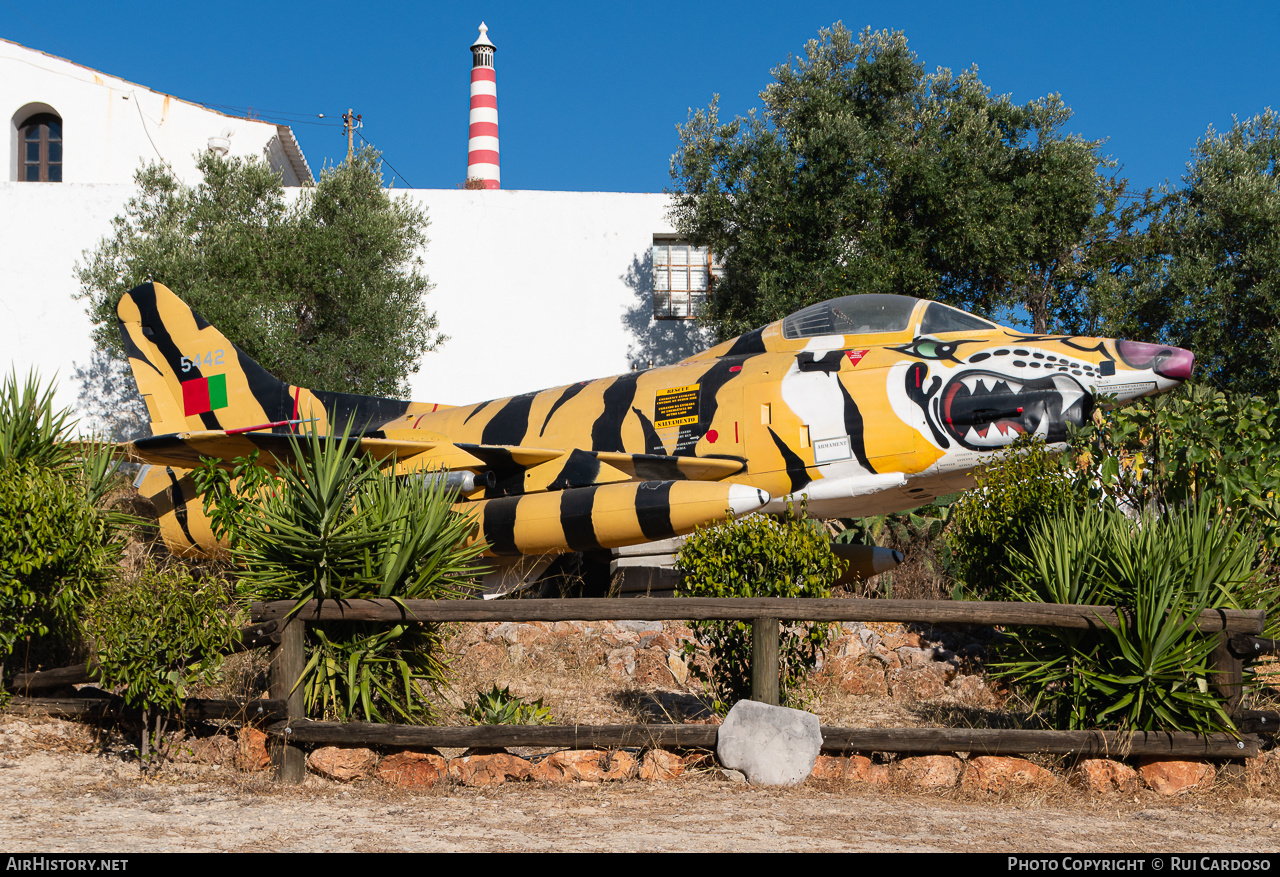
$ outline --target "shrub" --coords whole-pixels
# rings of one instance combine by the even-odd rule
[[[1022,436],[1008,449],[975,470],[976,489],[964,494],[953,504],[948,542],[954,573],[964,585],[966,596],[978,599],[999,599],[1008,582],[1007,559],[1017,552],[1025,551],[1031,533],[1041,520],[1080,500],[1081,494],[1061,455],[1033,436]]]
[[[467,595],[482,545],[464,546],[475,528],[472,520],[452,509],[452,494],[439,479],[398,479],[381,474],[377,462],[362,454],[357,440],[341,436],[307,435],[294,442],[296,466],[279,469],[279,489],[264,497],[258,513],[247,518],[233,552],[243,596],[261,600],[346,600],[362,598],[441,599]],[[407,622],[393,626],[350,622],[308,624],[308,659],[301,684],[310,714],[386,722],[390,712],[405,721],[423,721],[431,714],[420,685],[438,689],[447,679],[439,624]]]
[[[243,532],[256,515],[261,504],[267,495],[279,487],[279,476],[259,463],[259,451],[255,450],[246,456],[234,458],[231,472],[224,468],[220,459],[202,458],[200,466],[191,473],[201,497],[203,509],[215,538],[230,548],[238,545]]]
[[[774,517],[756,514],[703,527],[687,538],[679,552],[676,565],[683,577],[677,594],[684,597],[828,597],[831,583],[842,573],[842,565],[831,550],[830,541],[821,525],[804,517],[791,515]],[[715,710],[724,713],[737,701],[750,696],[751,625],[747,621],[693,621],[690,626],[708,648],[713,666],[709,669],[691,661],[691,672],[709,688]],[[787,702],[797,680],[815,665],[819,651],[828,639],[829,625],[823,623],[783,621],[780,644],[779,690],[782,701]],[[698,649],[694,643],[685,643],[685,654],[692,658]]]
[[[115,575],[123,549],[122,528],[135,519],[96,507],[116,479],[110,448],[68,442],[73,423],[68,410],[54,411],[52,385],[42,385],[33,374],[21,386],[12,374],[0,384],[0,669],[18,641],[45,638],[37,647],[37,654],[51,652],[62,659],[80,640],[79,610],[108,579]]]
[[[237,629],[235,613],[228,608],[230,590],[219,580],[197,581],[186,571],[145,569],[134,581],[115,587],[94,605],[91,623],[100,678],[107,687],[119,687],[127,705],[142,710],[140,765],[144,771],[154,771],[168,752],[163,743],[169,712],[181,707],[189,689],[196,684],[210,685],[218,680],[223,655],[227,653]]]
[[[1077,466],[1093,496],[1110,498],[1118,507],[1131,512],[1176,508],[1212,496],[1218,512],[1247,514],[1258,537],[1273,556],[1280,550],[1280,407],[1277,396],[1228,395],[1204,385],[1189,384],[1172,393],[1136,401],[1097,417],[1074,436],[1072,452]]]
[[[1093,630],[1017,628],[1010,631],[1005,661],[994,666],[997,673],[1030,693],[1033,709],[1041,709],[1054,728],[1080,729],[1107,726],[1136,731],[1215,731],[1234,727],[1212,685],[1211,657],[1217,635],[1197,633],[1193,625],[1200,611],[1211,608],[1277,608],[1277,587],[1259,583],[1258,537],[1218,514],[1211,498],[1194,507],[1132,520],[1111,504],[1065,509],[1058,515],[1041,521],[1030,535],[1027,550],[1014,556],[1007,596],[1032,602],[1116,605],[1122,609],[1120,622]]]

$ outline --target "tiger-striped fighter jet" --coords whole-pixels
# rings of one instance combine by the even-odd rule
[[[163,285],[147,283],[128,292],[118,306],[121,333],[137,384],[148,406],[154,436],[135,442],[137,455],[154,465],[141,484],[160,510],[165,538],[178,552],[210,548],[215,542],[188,473],[204,456],[229,460],[258,449],[267,462],[288,455],[290,431],[327,432],[354,421],[362,448],[397,474],[448,478],[458,489],[457,503],[475,514],[487,555],[533,571],[529,558],[623,547],[687,533],[705,522],[759,510],[777,513],[803,497],[813,517],[864,516],[917,507],[935,496],[970,488],[973,466],[1023,433],[1055,443],[1090,416],[1097,392],[1125,401],[1171,389],[1190,377],[1194,357],[1181,348],[1101,338],[1025,334],[934,302],[892,295],[857,295],[820,303],[672,365],[457,407],[327,392],[289,385],[272,377]]]

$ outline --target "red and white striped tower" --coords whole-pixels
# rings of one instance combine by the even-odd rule
[[[496,48],[487,37],[487,26],[482,22],[479,27],[479,38],[470,48],[473,55],[473,67],[471,73],[467,180],[481,180],[485,189],[500,189],[498,124],[495,71],[493,58]]]

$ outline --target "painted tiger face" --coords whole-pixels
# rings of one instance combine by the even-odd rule
[[[1060,336],[1028,336],[1002,331],[999,338],[947,340],[925,336],[892,349],[912,359],[891,369],[889,394],[897,399],[896,410],[906,409],[904,402],[916,407],[924,419],[931,440],[943,451],[956,447],[980,452],[1006,446],[1020,435],[1032,434],[1052,444],[1065,441],[1071,427],[1081,427],[1092,412],[1097,396],[1115,396],[1118,403],[1174,387],[1189,376],[1195,357],[1180,348],[1107,339]]]

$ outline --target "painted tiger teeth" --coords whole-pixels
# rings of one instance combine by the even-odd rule
[[[972,376],[962,376],[960,380],[970,394],[976,394],[980,392],[988,394],[995,393],[1000,384],[1004,384],[1010,393],[1018,394],[1022,391],[1023,385],[1006,377],[987,375],[976,375]]]

